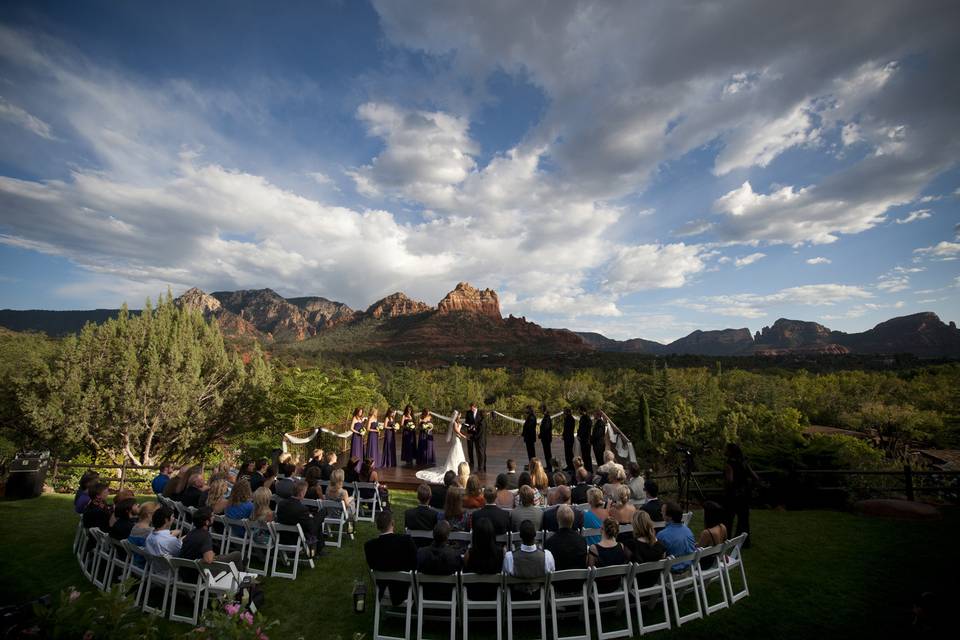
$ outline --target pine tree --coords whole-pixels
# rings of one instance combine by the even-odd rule
[[[649,405],[645,393],[640,393],[640,400],[639,412],[640,416],[640,430],[644,440],[647,445],[653,445],[653,438],[651,421]]]

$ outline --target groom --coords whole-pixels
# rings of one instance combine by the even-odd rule
[[[475,466],[475,459],[474,452],[477,445],[476,431],[478,419],[478,409],[476,403],[472,402],[464,417],[464,423],[465,427],[464,431],[467,438],[468,459],[471,470],[479,470]]]

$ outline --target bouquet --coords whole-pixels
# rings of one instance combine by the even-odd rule
[[[432,421],[429,421],[421,423],[421,427],[425,433],[429,434],[432,433],[433,429],[434,429],[434,425]]]

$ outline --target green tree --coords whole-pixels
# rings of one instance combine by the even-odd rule
[[[653,436],[652,429],[649,406],[645,393],[640,393],[640,406],[639,413],[640,423],[639,427],[644,441],[648,445],[653,445]]]
[[[140,315],[129,315],[125,305],[118,317],[99,325],[89,324],[77,336],[66,339],[59,354],[50,366],[43,366],[19,386],[18,396],[29,436],[62,455],[84,450],[115,459],[125,458],[138,465],[150,465],[162,458],[196,457],[227,436],[257,428],[261,423],[273,376],[257,345],[246,355],[228,351],[217,324],[207,322],[198,311],[176,306],[169,292],[154,309],[149,303]]]

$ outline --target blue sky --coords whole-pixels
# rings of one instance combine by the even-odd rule
[[[847,2],[773,3],[739,0],[724,3],[546,2],[342,2],[79,3],[7,2],[0,5],[0,307],[58,309],[135,306],[160,292],[270,287],[285,295],[322,295],[361,308],[397,289],[434,304],[461,279],[500,292],[503,310],[547,325],[599,331],[613,337],[670,340],[700,328],[748,327],[754,331],[780,317],[815,320],[837,329],[858,332],[890,317],[931,310],[946,320],[960,320],[960,89],[957,3]]]

